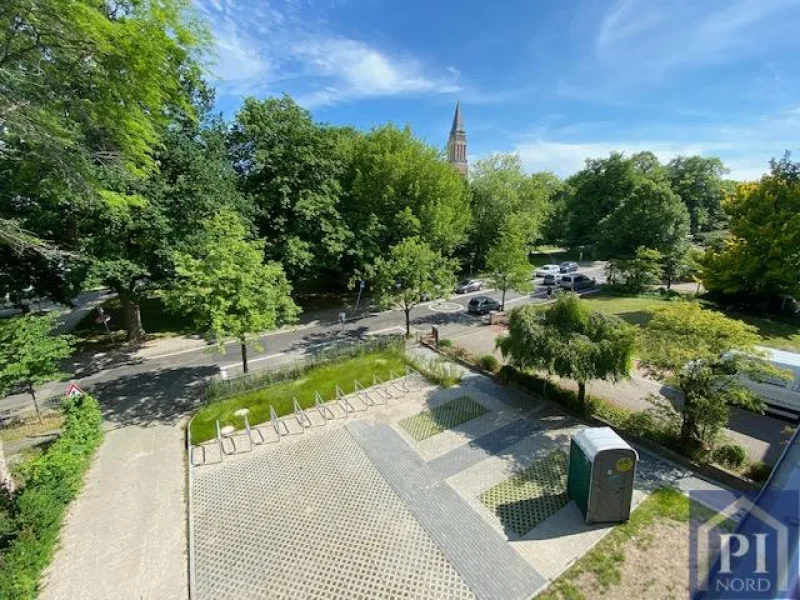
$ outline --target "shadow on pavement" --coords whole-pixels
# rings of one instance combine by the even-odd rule
[[[200,396],[205,380],[219,371],[215,366],[198,366],[170,369],[124,376],[109,382],[99,383],[92,388],[102,407],[104,418],[111,428],[134,426],[150,426],[158,424],[174,425],[183,417],[198,407],[200,403]]]

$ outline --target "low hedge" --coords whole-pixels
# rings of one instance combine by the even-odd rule
[[[51,559],[55,549],[61,525],[68,505],[81,489],[84,475],[90,464],[94,452],[102,440],[102,415],[97,401],[87,394],[63,399],[62,408],[65,417],[61,436],[40,455],[21,468],[22,485],[20,491],[9,500],[9,518],[12,530],[5,545],[0,551],[0,598],[11,600],[35,600],[39,578]]]

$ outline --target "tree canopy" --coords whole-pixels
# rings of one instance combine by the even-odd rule
[[[737,376],[742,373],[757,379],[764,377],[781,377],[781,372],[769,366],[756,348],[759,338],[754,327],[728,317],[716,311],[703,309],[699,304],[682,301],[676,301],[655,309],[641,337],[640,347],[642,364],[651,368],[663,378],[670,377],[678,383],[684,398],[681,410],[679,436],[682,443],[713,444],[717,436],[728,420],[728,405],[739,405],[754,410],[761,409],[762,403],[758,396],[743,385]]]
[[[678,156],[669,162],[666,168],[670,186],[681,199],[688,210],[690,221],[690,229],[692,233],[717,229],[725,224],[726,218],[722,203],[727,185],[722,177],[729,172],[720,159],[715,157],[689,156]]]
[[[37,415],[41,421],[40,410],[36,395],[35,388],[40,385],[64,376],[60,369],[61,360],[71,355],[74,339],[68,335],[53,335],[52,331],[58,317],[57,313],[51,313],[42,316],[28,315],[0,320],[0,395],[4,395],[15,386],[21,385],[31,395]]]
[[[800,296],[800,208],[800,163],[791,162],[791,157],[787,154],[781,160],[771,162],[771,173],[756,183],[743,183],[737,187],[735,195],[727,200],[723,206],[730,216],[730,235],[722,250],[711,249],[704,258],[703,283],[708,290],[728,294],[738,294],[773,301],[783,295]]]
[[[518,225],[520,234],[526,246],[530,246],[538,240],[542,233],[544,223],[551,210],[551,201],[561,188],[561,181],[553,173],[543,172],[530,175],[525,173],[519,156],[512,154],[494,154],[475,163],[471,169],[470,191],[473,218],[470,249],[477,255],[479,264],[484,261],[490,248],[497,242],[497,238],[511,220]]]
[[[509,359],[512,365],[520,369],[532,369],[544,371],[548,374],[575,380],[578,384],[578,402],[586,410],[586,385],[590,380],[601,379],[617,381],[628,376],[631,367],[635,341],[635,329],[616,317],[590,310],[575,293],[558,294],[554,303],[543,309],[534,305],[527,305],[515,308],[509,314],[509,334],[497,341],[503,355]]]
[[[411,237],[403,240],[391,248],[386,257],[378,257],[373,265],[367,270],[378,304],[387,307],[396,305],[404,310],[406,325],[406,334],[410,336],[410,312],[413,307],[424,301],[449,296],[455,284],[455,261],[443,257],[440,252],[434,250],[424,241],[416,237]]]
[[[489,249],[486,260],[486,267],[490,274],[493,286],[501,291],[501,310],[505,309],[506,290],[513,289],[522,292],[526,292],[532,289],[531,281],[532,269],[529,259],[529,245],[525,233],[525,225],[517,220],[506,223],[495,243]]]
[[[246,229],[239,216],[230,210],[224,210],[204,222],[203,235],[190,251],[175,251],[173,258],[176,273],[173,286],[167,294],[167,301],[172,310],[193,316],[198,328],[213,338],[220,348],[230,336],[239,341],[244,372],[248,372],[247,343],[258,344],[253,335],[293,322],[300,311],[290,297],[291,287],[280,264],[273,262],[264,263],[264,240],[249,240]]]

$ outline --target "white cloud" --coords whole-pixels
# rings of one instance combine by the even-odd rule
[[[595,57],[600,64],[610,68],[610,75],[616,79],[658,80],[671,70],[679,67],[690,68],[711,64],[729,63],[770,52],[785,45],[798,45],[797,29],[800,24],[800,0],[680,0],[668,3],[649,0],[616,0],[599,21],[595,37]]]
[[[459,73],[451,68],[431,69],[414,57],[400,55],[360,40],[333,34],[316,11],[293,0],[262,0],[254,4],[243,5],[234,0],[198,0],[200,10],[212,24],[217,44],[217,59],[211,70],[223,94],[236,95],[254,93],[289,91],[307,106],[335,103],[356,98],[426,93],[451,93],[459,90]]]
[[[330,85],[316,90],[302,98],[306,104],[326,104],[354,97],[369,97],[430,92],[435,93],[448,93],[460,90],[452,74],[446,78],[433,78],[425,74],[419,62],[413,59],[390,56],[357,40],[323,36],[305,40],[293,48],[293,53],[306,63],[311,74],[328,81]]]
[[[668,126],[655,124],[630,129],[627,139],[615,137],[607,125],[594,123],[576,124],[560,128],[535,127],[532,135],[519,139],[513,147],[529,171],[551,170],[561,176],[569,176],[582,168],[586,158],[605,157],[615,150],[628,155],[643,151],[651,151],[664,163],[678,155],[719,156],[730,170],[729,177],[740,180],[757,179],[769,170],[769,159],[781,156],[785,150],[800,150],[800,113],[794,114],[789,110],[755,119],[744,125],[722,126]],[[591,137],[581,137],[580,131],[591,132]]]

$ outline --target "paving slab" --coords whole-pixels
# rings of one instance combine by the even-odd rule
[[[404,501],[419,522],[442,549],[457,570],[480,599],[527,600],[544,585],[545,579],[521,559],[499,534],[472,510],[454,490],[438,479],[407,443],[388,425],[351,422],[348,428],[380,473]]]

